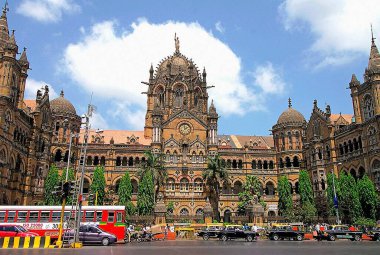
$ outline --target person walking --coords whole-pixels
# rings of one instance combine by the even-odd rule
[[[320,225],[318,222],[315,227],[316,235],[316,237],[317,241],[321,241]]]

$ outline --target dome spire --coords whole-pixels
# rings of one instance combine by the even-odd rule
[[[176,34],[176,32],[174,37],[175,45],[175,53],[178,53],[176,54],[180,53],[180,49],[179,51],[180,45],[179,39]]]
[[[0,39],[3,43],[7,43],[7,42],[9,38],[9,32],[7,20],[7,11],[9,11],[8,4],[8,3],[6,0],[4,7],[2,8],[3,10],[2,14],[0,18]]]
[[[290,97],[289,96],[288,103],[288,108],[291,108],[292,106],[292,102]]]
[[[64,92],[65,91],[61,90],[60,95],[60,97],[64,97]]]

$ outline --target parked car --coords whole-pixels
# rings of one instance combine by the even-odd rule
[[[23,227],[18,225],[1,225],[0,228],[0,237],[16,237],[39,236],[37,233],[31,232],[27,230]]]
[[[371,238],[373,242],[374,241],[380,241],[380,227],[376,228],[374,228],[370,230],[367,232],[367,236]]]
[[[299,227],[290,225],[273,225],[273,227],[268,231],[267,235],[270,240],[274,240],[276,241],[282,239],[287,239],[301,241],[304,239],[304,232],[300,230],[299,231]]]
[[[90,225],[81,225],[79,231],[79,241],[83,243],[84,244],[102,244],[103,246],[107,246],[116,242],[117,242],[117,237],[114,235],[104,231],[96,226]],[[74,241],[74,230],[69,230],[65,232],[63,236],[63,240],[70,243]]]
[[[244,230],[241,226],[236,226],[232,225],[230,226],[226,226],[223,230],[219,232],[217,236],[220,240],[225,241],[233,239],[244,239],[249,242],[252,242],[253,240],[257,240],[258,234],[259,233],[248,230]]]
[[[362,231],[354,230],[350,229],[347,225],[329,225],[327,229],[322,232],[322,239],[325,239],[331,241],[335,241],[337,238],[342,239],[349,239],[352,241],[358,241],[362,240],[362,236],[363,232]]]
[[[217,238],[219,234],[223,229],[225,227],[221,226],[209,226],[204,229],[198,232],[197,235],[205,240],[209,240],[209,238]]]

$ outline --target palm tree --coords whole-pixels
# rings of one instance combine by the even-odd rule
[[[144,164],[142,164],[139,170],[138,174],[141,180],[144,175],[148,172],[152,173],[155,191],[155,198],[156,200],[158,193],[163,190],[161,189],[163,188],[167,178],[167,173],[166,169],[165,169],[160,155],[155,154],[150,151],[145,151],[144,154],[146,158],[146,160]]]
[[[228,181],[228,174],[226,169],[224,165],[222,165],[222,161],[218,154],[214,157],[208,157],[208,162],[206,170],[203,173],[203,179],[206,185],[206,190],[211,205],[213,209],[214,219],[219,221],[220,217],[218,208],[219,202],[219,183],[224,181]]]

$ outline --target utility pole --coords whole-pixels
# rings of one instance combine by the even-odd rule
[[[336,210],[337,224],[340,224],[339,216],[338,201],[336,193],[335,184],[335,175],[333,171],[332,170],[332,174],[333,188],[334,196],[333,200],[335,209]]]
[[[95,108],[91,103],[88,105],[88,109],[87,114],[82,115],[82,121],[83,119],[86,121],[81,123],[85,125],[85,127],[84,138],[82,147],[81,152],[80,160],[82,160],[82,164],[78,164],[81,166],[80,178],[79,182],[78,199],[76,209],[76,215],[75,230],[74,241],[72,245],[73,248],[81,248],[82,244],[79,239],[79,232],[81,221],[82,202],[83,200],[83,188],[84,178],[86,159],[86,154],[88,142],[88,140],[90,128],[89,120]]]

